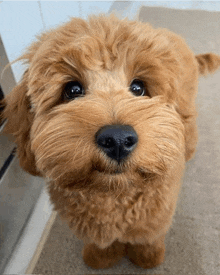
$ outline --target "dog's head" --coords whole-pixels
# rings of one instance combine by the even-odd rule
[[[191,113],[191,106],[181,94],[188,93],[197,86],[198,67],[196,59],[181,38],[163,29],[156,30],[147,24],[118,19],[112,16],[108,17],[91,17],[88,22],[81,19],[73,19],[68,23],[39,37],[37,42],[32,45],[23,57],[28,64],[28,68],[24,75],[22,80],[5,100],[6,106],[3,116],[8,119],[6,130],[16,137],[17,148],[21,166],[27,171],[34,175],[42,175],[62,185],[74,188],[92,188],[111,189],[111,185],[143,184],[152,178],[164,176],[169,169],[173,169],[181,163],[184,157],[184,118]]]

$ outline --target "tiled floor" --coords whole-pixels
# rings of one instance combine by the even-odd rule
[[[33,255],[35,251],[44,229],[47,222],[52,212],[52,207],[49,201],[49,198],[47,194],[45,189],[43,189],[30,220],[23,233],[22,237],[17,246],[12,256],[10,261],[6,267],[4,274],[24,274]]]

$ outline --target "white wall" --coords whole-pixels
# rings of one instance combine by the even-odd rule
[[[99,12],[107,13],[113,1],[94,2],[92,1],[87,2],[83,1],[57,1],[59,2],[51,1],[4,1],[0,3],[0,33],[10,62],[11,62],[20,56],[24,52],[26,47],[34,40],[36,35],[49,28],[51,28],[66,21],[71,17],[79,17],[86,18],[88,14],[93,13],[101,13]],[[19,81],[23,73],[24,69],[20,62],[12,65],[12,67],[16,81]]]
[[[0,33],[10,62],[11,62],[20,56],[28,45],[34,40],[36,35],[47,29],[55,26],[63,22],[67,21],[69,17],[76,16],[86,18],[89,14],[106,13],[110,10],[117,9],[120,13],[120,9],[123,10],[122,16],[127,16],[132,19],[137,12],[141,5],[152,6],[160,6],[181,9],[201,9],[213,11],[220,11],[220,1],[168,1],[143,1],[145,2],[137,1],[120,2],[108,1],[38,1],[4,1],[0,3]],[[11,67],[18,82],[25,68],[19,62]]]

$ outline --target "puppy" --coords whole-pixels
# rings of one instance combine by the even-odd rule
[[[192,158],[196,148],[197,136],[195,100],[198,86],[198,76],[215,71],[220,65],[220,56],[210,53],[195,56],[181,37],[165,29],[155,29],[148,24],[126,20],[120,20],[113,16],[93,16],[87,21],[76,18],[56,29],[44,33],[32,44],[21,58],[29,65],[21,81],[6,98],[2,103],[6,106],[2,117],[8,121],[4,130],[14,136],[21,167],[32,175],[42,176],[46,179],[51,201],[62,218],[66,220],[75,234],[84,241],[83,258],[86,264],[94,268],[109,268],[127,254],[132,262],[144,268],[151,268],[163,262],[165,253],[164,238],[171,224],[181,183],[185,162]]]

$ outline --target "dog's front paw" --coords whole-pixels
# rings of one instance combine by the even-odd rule
[[[130,261],[139,266],[146,269],[155,267],[160,264],[163,263],[164,259],[165,251],[165,247],[163,242],[159,242],[161,243],[156,243],[152,245],[146,244],[148,245],[143,245],[139,244],[135,245],[127,244],[126,251]]]
[[[125,245],[116,241],[110,246],[104,249],[100,249],[97,245],[93,244],[93,243],[85,245],[83,251],[83,258],[85,263],[89,266],[95,269],[108,268],[112,266],[120,260],[125,254]]]

